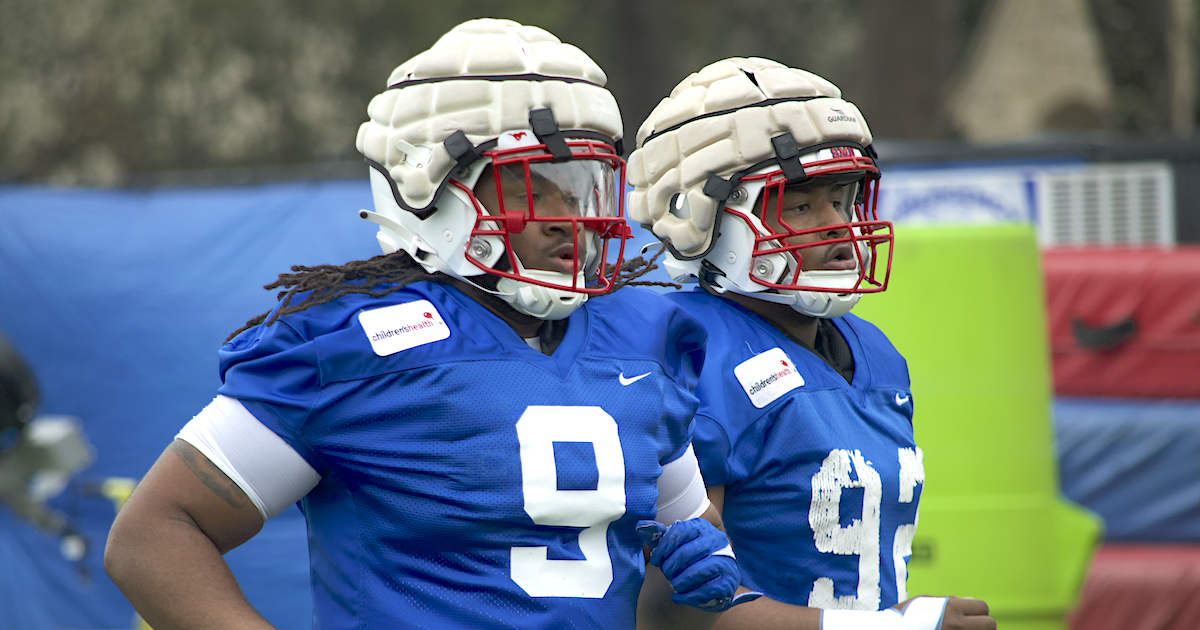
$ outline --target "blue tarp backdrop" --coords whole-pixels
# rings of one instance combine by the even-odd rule
[[[141,477],[183,424],[212,398],[219,383],[216,351],[229,333],[274,304],[274,294],[261,288],[294,264],[336,264],[379,254],[372,225],[356,217],[356,210],[371,207],[370,189],[365,179],[240,187],[131,191],[74,190],[16,186],[0,187],[0,327],[36,374],[42,395],[41,413],[77,416],[95,450],[95,462],[78,476],[81,482],[100,481],[107,477]],[[135,612],[103,572],[101,554],[114,514],[114,503],[75,484],[51,504],[74,519],[92,545],[83,565],[90,580],[81,580],[77,567],[62,558],[56,539],[17,521],[9,509],[0,508],[0,630],[31,630],[131,628]],[[251,602],[272,622],[284,629],[312,626],[304,522],[297,508],[268,523],[259,536],[227,556]]]

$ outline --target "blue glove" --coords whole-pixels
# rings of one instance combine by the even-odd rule
[[[752,601],[760,597],[761,593],[749,592],[734,596],[741,579],[740,570],[729,546],[728,538],[705,519],[697,518],[686,521],[676,521],[670,528],[656,521],[642,520],[637,523],[637,532],[651,549],[650,563],[661,568],[675,591],[671,598],[675,603],[694,607],[707,612],[721,612],[735,605]]]

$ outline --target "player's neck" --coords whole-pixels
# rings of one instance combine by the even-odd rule
[[[788,336],[805,344],[810,348],[815,347],[818,324],[818,319],[799,313],[788,305],[765,301],[730,292],[726,292],[720,296],[735,302],[754,313]]]
[[[537,337],[544,320],[516,311],[510,305],[499,298],[484,291],[472,284],[456,279],[452,279],[452,285],[482,305],[510,326],[517,334],[523,338]]]

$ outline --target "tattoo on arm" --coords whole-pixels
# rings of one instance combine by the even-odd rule
[[[181,441],[176,441],[171,443],[169,447],[185,464],[207,488],[233,508],[242,509],[250,503],[241,488],[207,458]]]

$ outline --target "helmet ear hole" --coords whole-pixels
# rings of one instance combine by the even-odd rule
[[[677,218],[685,220],[691,217],[690,205],[686,195],[682,193],[675,193],[670,200],[670,207],[669,212]]]

